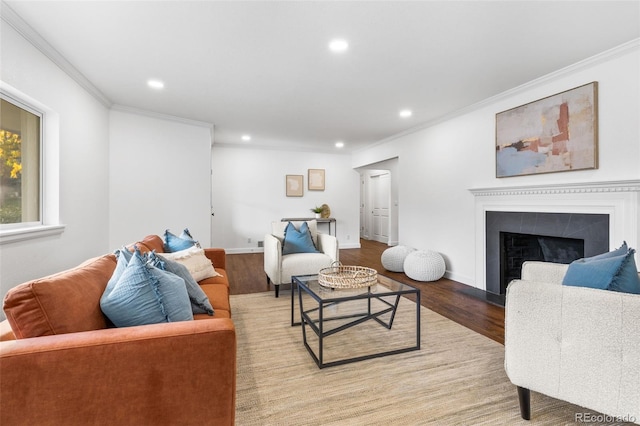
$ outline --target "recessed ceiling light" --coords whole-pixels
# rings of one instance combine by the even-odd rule
[[[337,148],[341,148],[344,147],[344,142],[340,141],[337,141],[335,144],[335,145]]]
[[[148,84],[149,87],[156,89],[162,89],[164,88],[164,84],[162,81],[158,80],[148,80],[147,84]]]
[[[412,111],[408,109],[404,109],[399,112],[399,116],[403,118],[407,118],[412,116]]]
[[[329,44],[329,49],[334,52],[343,52],[347,50],[349,46],[348,42],[346,40],[342,39],[333,39]]]
[[[244,141],[249,141],[251,140],[251,136],[247,134],[243,135],[242,135],[241,139]]]

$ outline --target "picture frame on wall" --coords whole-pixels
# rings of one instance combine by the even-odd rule
[[[285,186],[286,184],[286,197],[303,197],[303,175],[286,175]]]
[[[496,114],[496,178],[590,169],[598,169],[598,100],[597,93],[598,85],[595,81],[590,83],[513,108]]]
[[[313,191],[325,191],[325,169],[308,169],[308,190]]]

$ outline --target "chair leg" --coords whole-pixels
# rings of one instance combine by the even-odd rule
[[[279,287],[280,287],[279,285],[275,285],[275,297],[278,298],[279,296]]]
[[[530,390],[519,386],[517,388],[518,393],[519,401],[521,416],[524,420],[530,420],[531,416],[530,399]]]

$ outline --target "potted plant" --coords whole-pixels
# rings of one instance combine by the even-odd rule
[[[317,207],[317,206],[311,209],[310,210],[315,213],[315,218],[321,218],[321,214],[323,211],[323,207]]]

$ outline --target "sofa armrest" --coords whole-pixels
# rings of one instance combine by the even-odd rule
[[[505,371],[513,384],[607,414],[616,416],[620,415],[640,417],[640,363],[640,295],[588,288],[567,286],[537,281],[513,280],[507,288],[505,312]]]
[[[281,279],[280,275],[282,259],[282,244],[279,238],[271,234],[266,234],[264,238],[264,271],[273,283],[280,284]]]
[[[233,424],[235,413],[236,359],[236,337],[233,321],[222,318],[91,331],[0,342],[0,398],[2,405],[0,424],[14,425],[93,424],[135,425],[140,424]]]
[[[224,249],[220,248],[205,248],[204,251],[206,258],[210,259],[215,268],[226,269],[226,253]]]
[[[327,254],[332,260],[332,262],[339,261],[339,250],[338,241],[336,237],[331,235],[322,233],[317,233],[318,243],[318,249],[325,254]]]
[[[561,284],[565,275],[569,265],[556,263],[536,261],[525,261],[522,266],[521,275],[523,280],[544,282],[548,283]]]

